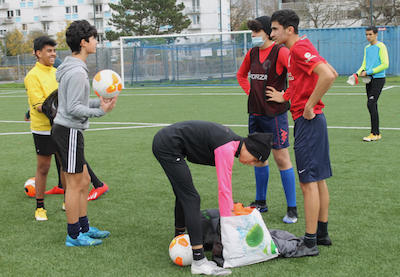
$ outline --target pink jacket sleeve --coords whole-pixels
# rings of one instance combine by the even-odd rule
[[[241,141],[231,141],[219,147],[214,150],[216,171],[217,175],[218,183],[218,195],[220,216],[227,217],[231,215],[231,210],[233,209],[232,186],[232,167],[234,163],[235,154]]]

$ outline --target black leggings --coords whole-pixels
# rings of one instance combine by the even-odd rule
[[[368,99],[367,104],[368,109],[370,114],[371,126],[371,131],[374,135],[378,135],[380,134],[379,129],[379,118],[377,102],[382,90],[385,83],[385,78],[374,78],[376,79],[372,79],[370,83],[366,85],[366,90]]]
[[[163,168],[171,184],[176,197],[175,206],[175,228],[186,228],[190,237],[191,245],[202,245],[202,229],[200,213],[200,197],[193,184],[191,173],[183,155],[179,153],[179,149],[170,149],[162,140],[161,135],[157,133],[153,141],[153,153]]]

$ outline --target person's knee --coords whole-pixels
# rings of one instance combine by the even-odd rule
[[[50,167],[50,163],[42,162],[43,163],[39,163],[37,169],[38,173],[42,175],[47,175],[49,171]]]
[[[288,169],[292,167],[292,163],[291,162],[289,153],[287,149],[280,149],[282,150],[274,151],[273,150],[274,156],[274,158],[277,165],[280,170],[284,170]]]
[[[371,112],[376,112],[377,108],[377,104],[375,100],[369,100],[367,103],[368,110]]]

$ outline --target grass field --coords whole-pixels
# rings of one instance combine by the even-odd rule
[[[239,86],[206,87],[146,87],[126,90],[121,93],[115,110],[100,119],[92,119],[90,129],[85,132],[85,155],[92,168],[101,180],[109,185],[111,191],[87,205],[91,225],[110,231],[111,235],[98,247],[65,247],[66,219],[61,207],[63,195],[46,195],[45,202],[49,221],[39,223],[34,219],[35,201],[24,193],[23,183],[35,175],[36,161],[34,146],[28,123],[22,120],[28,106],[24,88],[0,88],[0,142],[1,148],[0,173],[0,276],[190,276],[190,268],[181,268],[173,264],[168,255],[168,246],[174,234],[173,217],[174,196],[166,176],[151,152],[152,138],[162,125],[187,120],[207,120],[229,125],[238,135],[247,135],[247,97]],[[400,92],[398,79],[388,79],[379,101],[382,140],[375,142],[363,142],[361,137],[369,135],[370,126],[364,85],[348,86],[343,77],[337,80],[332,88],[323,98],[329,129],[331,159],[334,176],[327,180],[331,195],[329,229],[334,246],[320,248],[320,256],[294,259],[279,258],[262,263],[233,269],[233,276],[400,276],[399,255],[400,212],[398,175],[399,171],[400,127],[399,113]],[[282,222],[287,207],[277,167],[271,158],[271,173],[267,199],[269,210],[263,217],[268,228],[285,230],[302,237],[305,229],[303,199],[299,185],[297,185],[299,222],[290,226]],[[195,184],[202,198],[202,209],[218,208],[216,168],[190,164]],[[241,165],[236,159],[233,171],[233,200],[247,204],[254,200],[255,191],[253,167]],[[58,183],[54,162],[47,181],[47,190]],[[294,153],[291,145],[290,152],[294,164]],[[293,146],[293,128],[289,138]]]

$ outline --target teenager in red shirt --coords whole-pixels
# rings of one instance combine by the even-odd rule
[[[272,152],[278,168],[280,171],[281,178],[287,202],[287,213],[283,220],[286,223],[295,223],[298,219],[297,212],[296,195],[295,176],[288,149],[289,145],[289,132],[287,112],[290,106],[288,102],[280,103],[270,101],[268,103],[265,94],[266,86],[272,86],[278,90],[285,90],[287,87],[287,65],[289,53],[289,49],[281,45],[276,45],[270,37],[271,31],[270,17],[263,16],[247,22],[247,26],[252,32],[252,41],[254,47],[249,50],[237,74],[237,78],[240,85],[248,96],[249,132],[270,133],[274,134],[273,148]],[[270,171],[268,161],[254,165],[256,185],[256,194],[255,201],[249,205],[254,206],[261,212],[265,212],[269,209],[266,204],[267,190]],[[251,80],[249,83],[248,76]]]
[[[288,65],[289,88],[284,92],[277,91],[274,87],[267,87],[266,95],[271,98],[267,100],[279,102],[291,101],[291,113],[295,122],[294,133],[295,140],[294,145],[298,175],[304,198],[304,204],[306,227],[306,231],[304,239],[298,247],[298,251],[293,257],[314,256],[320,254],[317,245],[332,245],[327,229],[329,204],[329,193],[325,179],[332,176],[329,154],[329,146],[326,119],[322,111],[324,105],[321,99],[331,86],[338,75],[334,68],[321,57],[316,49],[305,36],[300,38],[298,31],[299,18],[293,10],[281,10],[274,13],[271,18],[271,36],[277,44],[285,44],[290,50]]]

